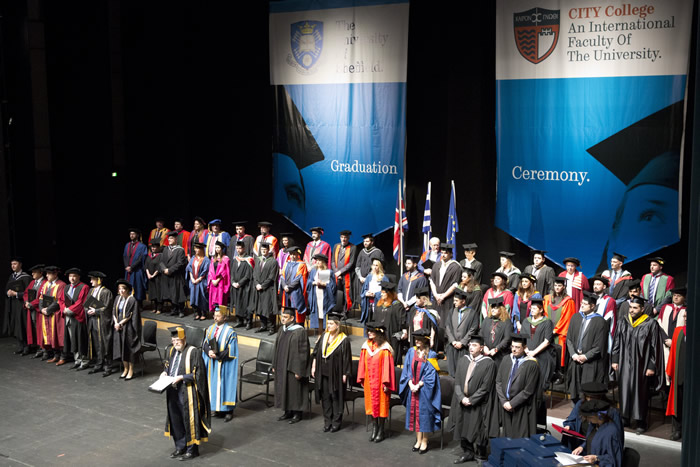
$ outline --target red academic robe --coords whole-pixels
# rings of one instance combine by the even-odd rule
[[[389,414],[390,400],[391,393],[396,391],[396,386],[393,351],[390,345],[386,342],[378,348],[367,340],[362,347],[358,368],[357,382],[364,387],[366,414],[375,417],[387,418]],[[386,386],[388,391],[383,390]]]
[[[54,297],[59,308],[50,316],[46,316],[40,313],[39,314],[40,319],[37,320],[37,329],[42,348],[47,349],[54,349],[63,347],[63,340],[65,324],[63,314],[65,308],[64,293],[65,282],[57,280],[51,289],[48,281],[43,284],[39,293],[40,299],[44,294]]]
[[[67,308],[73,311],[76,320],[84,324],[86,323],[86,317],[84,308],[84,304],[87,298],[90,287],[83,283],[78,283],[80,284],[76,284],[76,289],[78,285],[82,285],[82,287],[75,298],[74,296],[73,304],[65,308],[65,296],[64,299],[64,309]],[[66,284],[63,291],[67,294],[71,284]]]
[[[342,266],[343,267],[347,266],[352,258],[351,259],[351,254],[353,246],[351,243],[346,246],[344,248],[341,244],[336,244],[333,253],[333,259],[332,264],[335,265],[336,270],[340,269],[338,262],[340,251],[342,247],[344,250],[344,262]],[[342,275],[344,286],[344,291],[346,303],[346,310],[351,310],[352,306],[351,291],[352,287],[351,276],[351,272],[349,269],[346,273]]]
[[[313,256],[317,254],[323,254],[328,258],[330,263],[331,255],[331,246],[326,242],[321,239],[316,247],[313,246],[313,241],[307,244],[303,258],[303,260],[307,265],[310,269],[313,265]]]
[[[667,416],[671,416],[676,415],[676,385],[674,380],[676,375],[676,367],[678,355],[678,347],[686,334],[686,326],[675,328],[671,346],[668,361],[666,368],[666,373],[671,383],[670,388],[666,412]]]
[[[263,237],[262,235],[258,235],[253,246],[254,256],[260,256],[260,249],[259,245],[263,243],[268,243],[270,246],[270,251],[272,251],[275,258],[276,258],[279,252],[279,243],[277,238],[272,235],[267,235]]]
[[[39,327],[41,314],[39,310],[39,292],[38,290],[34,300],[30,301],[29,298],[29,291],[32,290],[37,280],[32,280],[23,294],[25,303],[29,303],[32,309],[26,309],[27,315],[27,323],[26,332],[28,345],[39,345],[41,341],[40,340],[41,332]],[[32,310],[34,310],[36,319],[34,324],[32,323],[31,314]]]
[[[582,273],[577,271],[574,275],[572,287],[572,291],[571,298],[573,299],[576,311],[580,310],[580,306],[583,298],[583,290],[587,291],[590,290],[588,279]],[[559,275],[559,277],[566,277],[567,275],[566,271],[562,271]]]

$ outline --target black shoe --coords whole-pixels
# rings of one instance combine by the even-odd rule
[[[244,326],[246,324],[241,320],[239,319],[237,323],[234,326],[234,328],[240,328]]]
[[[373,426],[371,434],[369,438],[369,441],[373,443],[376,438],[378,433],[378,423],[377,419],[373,419]]]
[[[82,371],[90,368],[89,367],[88,365],[81,365],[75,370],[78,371]]]
[[[293,417],[293,415],[289,412],[285,412],[282,416],[278,417],[278,419],[276,420],[280,421],[287,420]]]
[[[198,454],[195,454],[191,452],[187,452],[178,459],[181,461],[185,461],[193,459],[193,458],[198,457]]]
[[[428,452],[428,450],[427,445],[425,449],[421,449],[419,450],[419,454],[422,455]]]
[[[670,440],[677,441],[681,439],[681,433],[679,432],[675,432],[671,434],[670,439]]]
[[[323,431],[325,433],[330,432],[331,430],[331,426],[324,426]]]
[[[268,335],[270,335],[270,336],[275,334],[276,332],[276,331],[275,327],[270,327],[268,331]]]
[[[464,454],[459,458],[452,463],[456,464],[460,464],[472,461],[475,459],[474,454],[470,453],[466,453],[468,454]]]
[[[261,326],[253,332],[257,333],[261,333],[266,331],[267,330],[266,327],[262,326]]]
[[[41,358],[44,356],[44,352],[42,351],[38,351],[36,354],[31,357],[32,359]]]
[[[21,354],[22,357],[23,355],[23,357],[28,355],[32,353],[28,348],[24,350],[23,350]]]
[[[385,438],[385,429],[384,431],[385,419],[381,417],[378,421],[378,429],[377,434],[374,440],[375,444],[376,443],[382,442]]]
[[[412,452],[417,452],[421,449],[418,447],[413,446],[412,448]]]
[[[247,330],[251,330],[253,326],[252,320],[251,320],[247,322],[246,321],[245,328]]]
[[[295,415],[294,415],[288,423],[291,424],[295,424],[301,421],[302,420],[301,416]]]
[[[71,368],[72,369],[78,369],[81,365],[81,363],[79,362],[75,362]]]
[[[101,366],[97,366],[99,367],[95,367],[88,372],[88,374],[94,374],[100,372],[104,372],[104,368]]]
[[[337,432],[342,428],[339,426],[333,426],[330,428],[330,432],[333,433]]]
[[[23,353],[23,349],[19,349],[13,352],[16,355],[21,355]]]
[[[49,360],[49,354],[45,352],[44,352],[41,358],[41,361],[45,361]]]
[[[111,369],[105,369],[105,370],[102,376],[105,377],[107,377],[114,373]]]
[[[180,312],[178,315],[179,318],[184,318],[185,316],[183,312]]]
[[[233,418],[233,412],[228,412],[224,419],[225,424],[226,423],[230,422]]]
[[[640,435],[646,432],[646,428],[641,426],[638,426],[635,433],[638,435]]]
[[[170,458],[176,458],[181,456],[185,454],[186,453],[186,449],[181,449],[183,450],[177,450],[173,451],[170,455]]]

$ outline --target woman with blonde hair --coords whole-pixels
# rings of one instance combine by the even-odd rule
[[[406,313],[403,306],[397,297],[396,284],[387,281],[381,283],[381,293],[380,298],[376,304],[373,320],[381,323],[387,328],[387,337],[391,346],[394,350],[394,363],[396,366],[401,365],[403,351],[401,342],[407,338]]]
[[[362,323],[366,323],[372,319],[375,305],[375,301],[378,301],[381,291],[381,282],[388,282],[388,278],[385,277],[383,263],[380,259],[373,259],[371,267],[371,271],[367,276],[361,291],[361,316],[360,320]]]
[[[440,320],[439,313],[432,308],[432,303],[430,299],[430,288],[427,286],[416,289],[416,294],[417,300],[415,304],[412,308],[413,312],[409,314],[407,326],[408,330],[408,340],[411,341],[413,335],[421,331],[425,331],[429,337],[430,345],[430,349],[437,352],[439,351],[439,343],[437,338]]]
[[[481,337],[484,339],[484,355],[491,357],[498,366],[505,355],[510,354],[510,348],[512,332],[512,328],[510,325],[510,316],[505,305],[503,296],[489,299],[489,308],[490,312],[489,317],[482,322],[480,332]]]

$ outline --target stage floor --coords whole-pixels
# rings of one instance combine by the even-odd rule
[[[160,368],[156,353],[148,353],[145,375],[128,382],[119,379],[117,373],[107,378],[68,369],[69,365],[58,367],[35,359],[13,355],[14,339],[0,339],[0,386],[3,396],[0,401],[0,466],[84,465],[172,465],[174,461],[168,457],[173,448],[173,442],[163,435],[166,410],[164,396],[148,392],[147,386],[157,378]],[[451,433],[445,433],[446,448],[440,451],[440,433],[432,434],[429,452],[425,456],[410,452],[415,435],[403,429],[405,412],[402,406],[394,407],[391,437],[379,444],[369,443],[364,427],[363,401],[355,406],[355,425],[346,413],[342,431],[323,434],[320,406],[312,404],[312,414],[307,414],[302,422],[293,426],[276,420],[281,411],[266,408],[263,397],[239,404],[230,423],[214,417],[210,441],[200,448],[200,457],[191,462],[198,465],[289,466],[338,465],[361,465],[369,463],[380,465],[450,465],[460,451],[458,443],[451,440]],[[628,434],[627,445],[643,453],[643,465],[678,465],[681,460],[677,442],[668,446],[650,437]],[[256,345],[239,345],[240,359],[255,357]],[[161,347],[170,340],[168,333],[160,328],[157,336]],[[248,394],[256,389],[248,386],[243,393]]]

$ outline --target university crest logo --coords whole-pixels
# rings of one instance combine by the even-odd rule
[[[290,63],[290,65],[295,66],[300,73],[307,74],[316,63],[321,55],[323,44],[323,22],[319,21],[306,20],[291,24],[291,44],[292,54],[296,63]]]
[[[541,8],[535,8],[518,13],[514,13],[514,35],[517,48],[520,53],[525,59],[534,64],[537,64],[549,57],[556,47],[559,35],[560,25],[560,10],[549,10]]]

